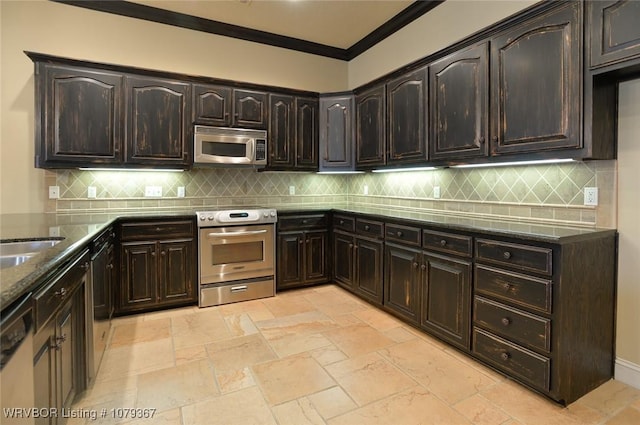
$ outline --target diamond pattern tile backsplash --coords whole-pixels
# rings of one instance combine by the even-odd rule
[[[616,224],[616,161],[595,161],[546,165],[464,169],[442,169],[431,171],[346,175],[320,175],[313,173],[258,172],[247,169],[196,169],[184,172],[86,171],[74,170],[46,171],[47,185],[60,185],[60,199],[48,201],[48,211],[64,212],[155,208],[198,207],[232,205],[313,206],[379,206],[417,210],[431,209],[446,213],[479,216],[490,214],[508,219],[524,219],[535,221],[615,228]],[[599,187],[599,205],[594,207],[583,206],[583,191],[584,187]],[[162,186],[162,198],[152,198],[144,196],[146,186]],[[87,196],[89,186],[96,187],[96,198],[90,200]],[[178,190],[181,186],[185,188],[186,196],[178,199]],[[434,191],[438,186],[441,197],[436,198]]]

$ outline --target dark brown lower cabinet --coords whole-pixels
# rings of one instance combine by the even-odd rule
[[[428,331],[436,335],[450,343],[464,349],[469,349],[470,344],[471,298],[471,261],[462,260],[449,257],[425,253],[421,264],[422,278],[422,301],[420,325]]]
[[[277,238],[277,289],[286,289],[327,282],[329,278],[328,245],[328,230],[310,230],[294,232],[279,232]]]
[[[195,303],[197,299],[196,284],[196,243],[194,225],[192,220],[171,222],[167,221],[127,222],[120,225],[120,256],[121,272],[117,303],[116,313],[136,312],[163,307]]]
[[[412,323],[418,323],[420,315],[420,299],[421,269],[422,255],[420,250],[387,243],[385,245],[385,260],[384,267],[385,271],[384,286],[384,306],[403,318]]]

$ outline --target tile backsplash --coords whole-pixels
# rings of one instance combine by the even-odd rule
[[[153,208],[200,207],[231,205],[314,206],[322,205],[394,207],[410,210],[434,210],[444,214],[459,214],[479,217],[488,215],[501,216],[505,219],[525,219],[530,221],[616,228],[616,161],[593,161],[546,165],[464,169],[446,169],[393,173],[370,173],[351,175],[321,175],[313,173],[258,172],[250,169],[196,169],[183,172],[145,171],[97,171],[59,170],[46,172],[46,186],[56,185],[60,187],[60,199],[48,200],[47,209],[53,212],[72,212]],[[583,191],[585,187],[599,187],[599,206],[583,206]],[[161,186],[163,198],[150,198],[144,196],[146,186]],[[87,198],[89,186],[96,188],[96,199]],[[178,198],[178,187],[184,187],[187,195],[183,198]],[[436,186],[440,191],[440,197],[433,196]]]

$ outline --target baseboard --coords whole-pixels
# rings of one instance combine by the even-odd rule
[[[634,387],[640,389],[640,365],[633,363],[623,359],[617,358],[615,364],[614,378],[619,381]]]

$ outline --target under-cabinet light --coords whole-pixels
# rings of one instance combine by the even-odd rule
[[[326,175],[337,174],[364,174],[364,171],[320,171],[315,174],[322,174]]]
[[[79,170],[84,171],[97,171],[120,172],[184,172],[184,169],[147,169],[125,168],[98,168],[84,167],[80,167]]]
[[[433,167],[429,166],[431,167],[420,167],[404,168],[382,169],[377,169],[371,171],[374,173],[382,173],[399,172],[420,171],[429,171],[438,169],[438,167]]]
[[[554,164],[561,163],[575,162],[575,159],[549,159],[545,160],[518,161],[508,162],[488,163],[468,164],[454,165],[449,168],[481,168],[492,167],[509,166],[532,165]]]

